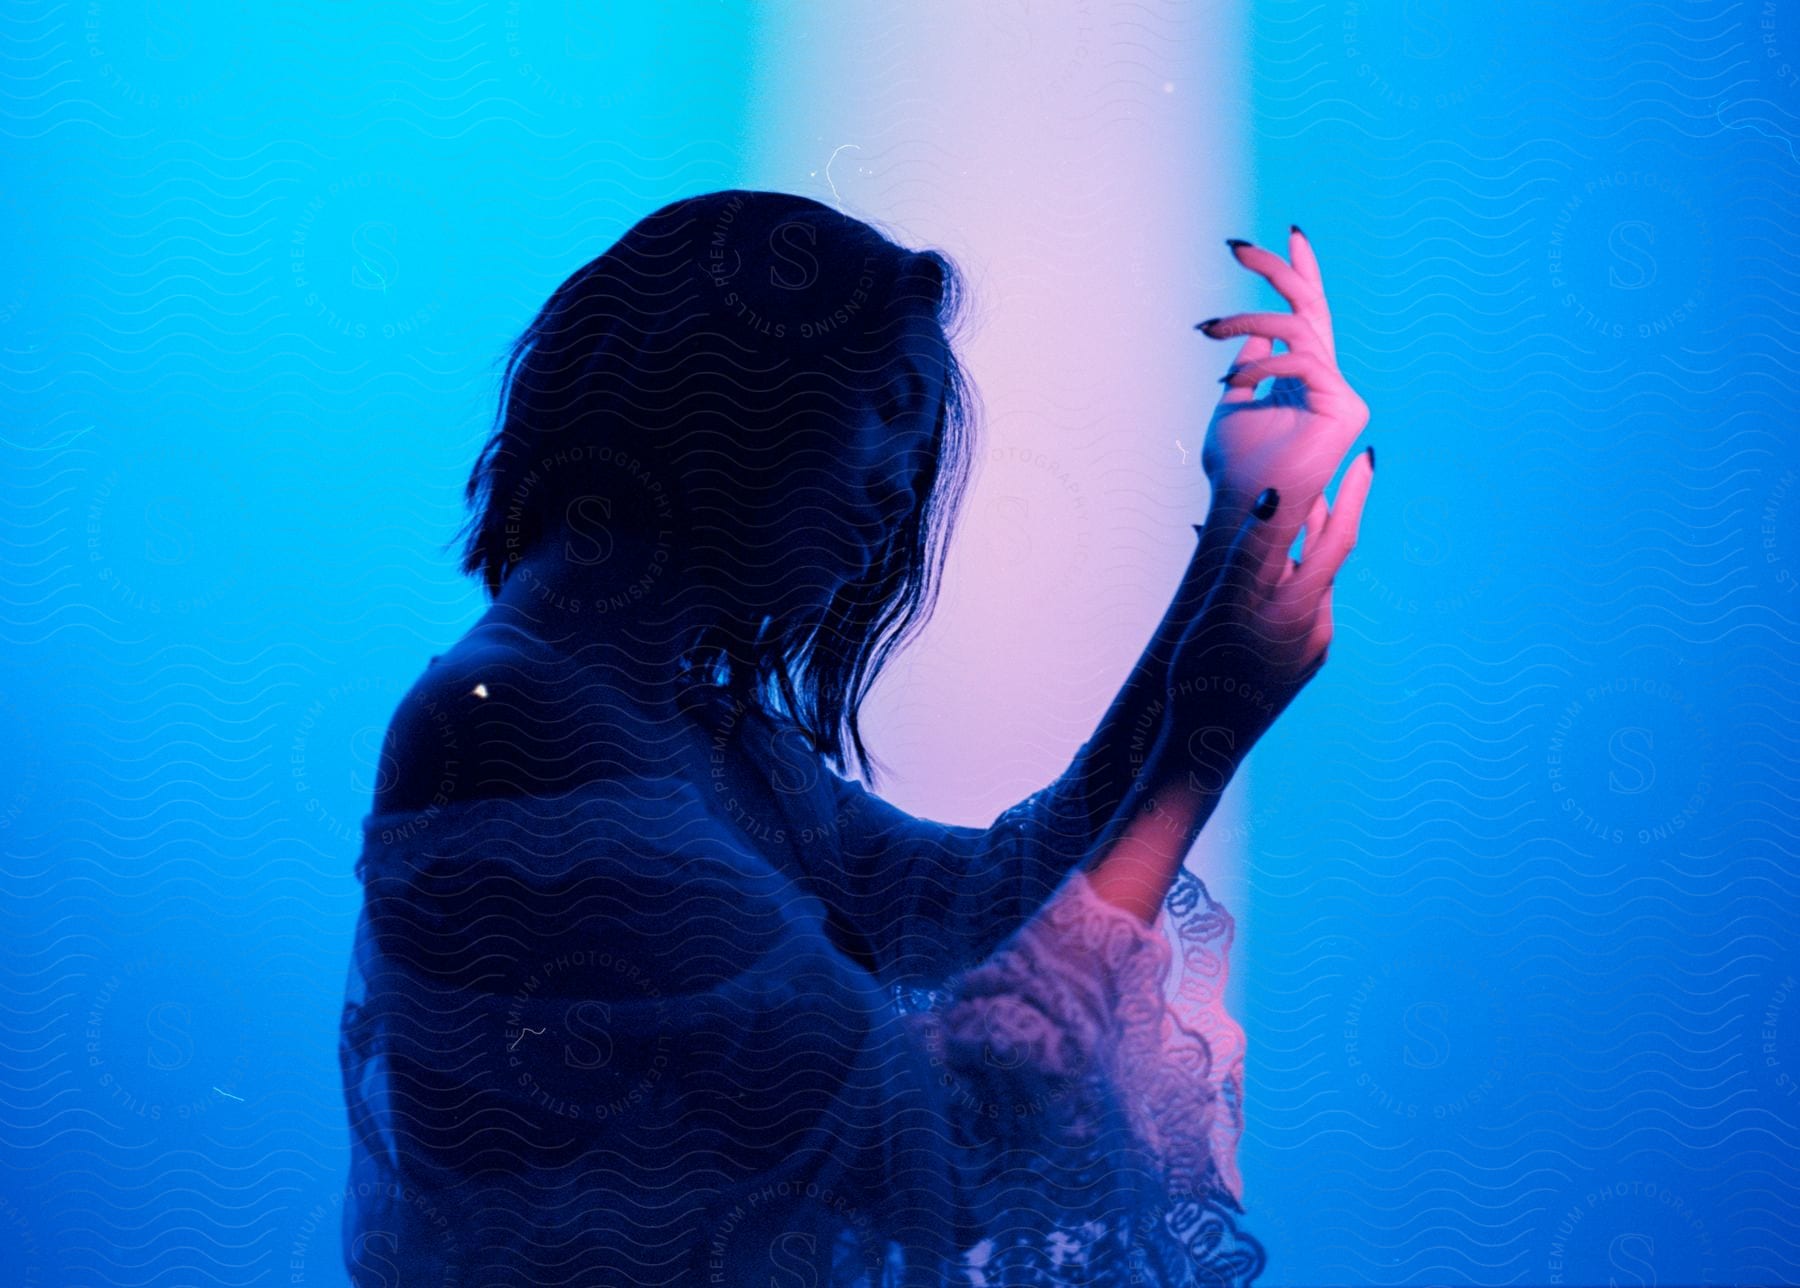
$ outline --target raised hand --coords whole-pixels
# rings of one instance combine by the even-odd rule
[[[1235,238],[1228,243],[1237,262],[1266,279],[1291,307],[1291,312],[1251,312],[1210,319],[1197,327],[1211,338],[1247,337],[1225,379],[1226,388],[1210,424],[1202,452],[1202,465],[1213,487],[1213,507],[1235,523],[1265,487],[1275,486],[1287,505],[1307,512],[1369,419],[1369,408],[1338,371],[1331,318],[1316,258],[1304,234],[1295,226],[1288,237],[1291,263],[1272,252]],[[1256,399],[1257,382],[1274,377],[1269,396]],[[1273,353],[1275,340],[1283,342],[1287,352]]]

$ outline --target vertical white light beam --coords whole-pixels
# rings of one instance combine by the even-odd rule
[[[967,273],[977,309],[961,349],[985,408],[976,476],[950,557],[944,594],[932,625],[872,696],[867,727],[872,750],[891,770],[880,789],[905,808],[948,821],[979,822],[1051,779],[1090,733],[1149,637],[1188,558],[1208,497],[1198,451],[1230,347],[1193,332],[1197,320],[1252,305],[1255,285],[1225,252],[1224,237],[1247,236],[1249,154],[1243,4],[910,0],[906,3],[771,6],[761,11],[745,168],[757,186],[798,192],[880,225],[911,245],[945,249]],[[1235,849],[1214,839],[1233,831],[1236,787],[1188,863],[1232,909],[1243,910]]]

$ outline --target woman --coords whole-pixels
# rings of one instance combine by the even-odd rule
[[[511,350],[496,430],[472,472],[463,567],[484,580],[492,607],[420,677],[395,710],[356,874],[365,888],[339,1045],[354,1141],[344,1255],[355,1280],[425,1284],[968,1284],[1249,1282],[1262,1250],[1238,1229],[1241,1032],[1220,1005],[1232,920],[1179,865],[1238,763],[1325,658],[1332,580],[1353,543],[1374,460],[1359,455],[1329,507],[1321,493],[1368,414],[1337,372],[1318,266],[1298,229],[1287,260],[1241,241],[1231,251],[1293,306],[1201,324],[1211,337],[1246,336],[1204,449],[1213,507],[1167,615],[1100,725],[1058,780],[980,829],[914,819],[842,775],[852,759],[874,781],[857,708],[883,663],[929,613],[970,456],[971,395],[949,343],[961,297],[953,267],[812,201],[735,189],[676,201],[647,217],[558,289]]]

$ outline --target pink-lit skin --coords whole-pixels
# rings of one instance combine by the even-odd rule
[[[1240,313],[1201,325],[1211,338],[1246,335],[1209,428],[1202,459],[1215,493],[1194,559],[1207,570],[1204,598],[1178,642],[1169,665],[1169,716],[1128,797],[1088,864],[1088,877],[1100,897],[1152,923],[1201,827],[1253,745],[1323,665],[1332,637],[1331,587],[1354,544],[1374,471],[1373,448],[1359,454],[1346,471],[1333,503],[1322,491],[1369,418],[1369,409],[1337,370],[1331,320],[1317,261],[1303,233],[1290,233],[1290,262],[1248,243],[1232,247],[1238,261],[1270,282],[1292,308],[1291,313]],[[1298,381],[1305,396],[1255,398],[1256,382],[1273,377]],[[1273,514],[1258,518],[1256,499],[1271,486],[1279,495]],[[1304,528],[1306,535],[1298,562],[1287,555]],[[1283,354],[1272,353],[1275,339],[1288,346]]]

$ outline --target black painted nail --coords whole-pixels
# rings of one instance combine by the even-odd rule
[[[1372,443],[1367,449],[1371,471],[1373,471],[1375,464],[1375,448]]]
[[[1252,243],[1243,239],[1233,238],[1228,238],[1225,243],[1234,250],[1251,245]]]
[[[1307,236],[1306,235],[1298,224],[1290,224],[1290,231],[1299,234],[1303,237]]]
[[[1265,521],[1274,515],[1278,507],[1279,501],[1278,491],[1273,487],[1268,487],[1259,495],[1253,511],[1254,516],[1260,521]]]
[[[1216,324],[1222,320],[1216,317],[1210,318],[1196,324],[1194,329],[1199,330],[1203,330]]]

